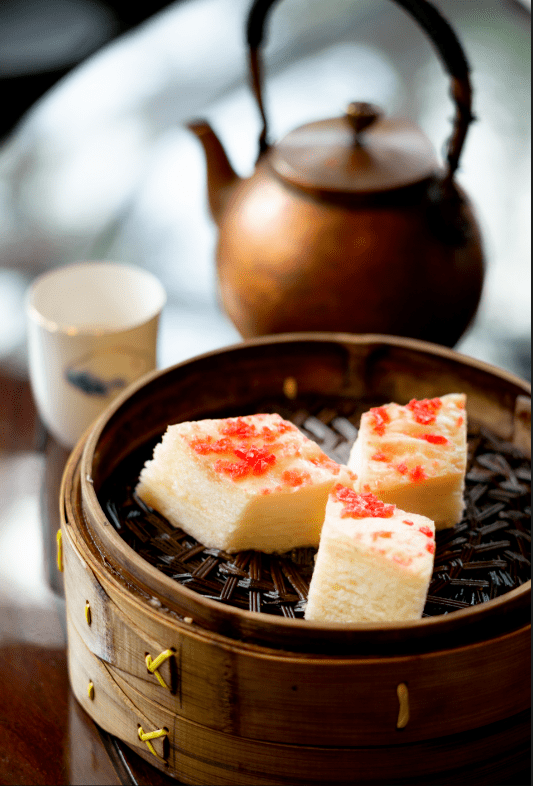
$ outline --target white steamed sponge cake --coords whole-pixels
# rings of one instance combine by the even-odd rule
[[[302,434],[296,426],[275,414],[259,414],[240,417],[184,422],[170,426],[141,472],[136,492],[145,503],[157,510],[176,527],[181,527],[207,547],[219,548],[231,553],[252,548],[266,553],[283,552],[302,546],[318,546],[328,494],[336,481],[353,482],[354,476],[344,467],[331,460],[317,444]]]
[[[422,614],[433,569],[435,546],[435,525],[429,518],[403,511],[393,505],[384,503],[369,493],[359,493],[341,483],[335,485],[329,497],[316,562],[309,589],[305,618],[312,621],[353,623],[360,622],[399,622],[419,619]]]
[[[466,398],[465,394],[448,394],[439,398],[414,400],[403,406],[393,403],[374,408],[363,414],[357,439],[352,448],[347,466],[358,476],[356,490],[363,492],[371,492],[384,502],[392,503],[405,510],[427,516],[434,521],[437,529],[452,527],[461,521],[464,508],[464,493],[467,458],[467,431]]]

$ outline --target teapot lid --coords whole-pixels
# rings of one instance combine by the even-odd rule
[[[439,166],[433,146],[417,125],[404,119],[383,118],[379,108],[367,103],[351,103],[343,117],[323,120],[304,125],[290,132],[270,152],[269,161],[278,175],[295,186],[315,191],[351,194],[377,193],[413,185],[433,175]]]

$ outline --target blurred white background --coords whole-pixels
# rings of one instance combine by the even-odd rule
[[[169,296],[161,328],[160,366],[167,366],[198,353],[239,341],[239,336],[218,305],[214,265],[215,228],[207,213],[204,158],[198,143],[183,125],[192,118],[206,117],[217,130],[238,173],[247,175],[255,163],[259,118],[248,86],[244,23],[251,0],[182,0],[157,13],[153,18],[105,44],[75,67],[37,102],[0,143],[0,362],[15,375],[26,374],[24,325],[21,306],[26,285],[41,271],[79,259],[111,259],[139,264],[160,276]],[[530,15],[517,0],[434,0],[459,35],[472,67],[476,121],[471,127],[457,178],[475,204],[485,239],[488,266],[485,291],[475,323],[457,347],[461,351],[528,377],[530,368]],[[450,132],[452,113],[448,80],[428,40],[414,22],[390,0],[282,0],[272,11],[265,50],[267,103],[274,138],[309,120],[340,115],[349,101],[367,100],[419,122],[440,153]],[[16,60],[15,32],[2,26],[0,50]],[[105,14],[98,19],[104,38],[113,25]],[[79,50],[90,33],[77,25]],[[76,0],[61,0],[63,11],[78,4]],[[0,80],[10,78],[4,67]],[[94,13],[99,3],[88,3]]]

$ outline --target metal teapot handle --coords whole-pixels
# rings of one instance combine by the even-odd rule
[[[408,12],[428,35],[441,58],[445,68],[451,79],[451,94],[456,107],[452,134],[448,142],[446,159],[447,169],[444,180],[451,180],[458,166],[461,153],[469,126],[474,117],[471,110],[472,102],[472,91],[469,73],[469,66],[463,49],[454,31],[438,10],[427,0],[393,0]],[[263,124],[259,139],[259,156],[270,146],[267,140],[268,124],[264,107],[262,91],[262,64],[259,50],[264,37],[265,20],[270,10],[277,0],[254,0],[248,16],[247,25],[247,41],[249,48],[250,67],[253,91],[259,108]]]

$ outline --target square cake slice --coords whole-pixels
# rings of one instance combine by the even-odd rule
[[[399,622],[419,619],[422,615],[433,570],[435,546],[435,527],[432,521],[420,515],[406,513],[393,505],[384,503],[369,493],[360,494],[340,483],[334,486],[329,498],[314,570],[309,589],[305,618],[314,621],[345,622]]]
[[[434,521],[437,529],[452,527],[461,521],[464,508],[464,493],[467,458],[467,433],[466,396],[462,394],[448,394],[439,398],[410,401],[405,407],[394,403],[372,409],[363,414],[357,439],[352,448],[347,466],[359,477],[355,487],[359,492],[371,492],[384,502],[394,504],[403,510],[424,515]]]
[[[207,547],[222,549],[230,553],[251,549],[268,553],[285,551],[302,546],[318,546],[329,491],[341,478],[348,484],[354,480],[353,474],[332,460],[294,425],[275,414],[259,414],[242,417],[185,422],[169,426],[162,440],[155,448],[152,460],[147,462],[141,472],[136,492],[143,501],[163,514],[174,526],[182,528]]]

